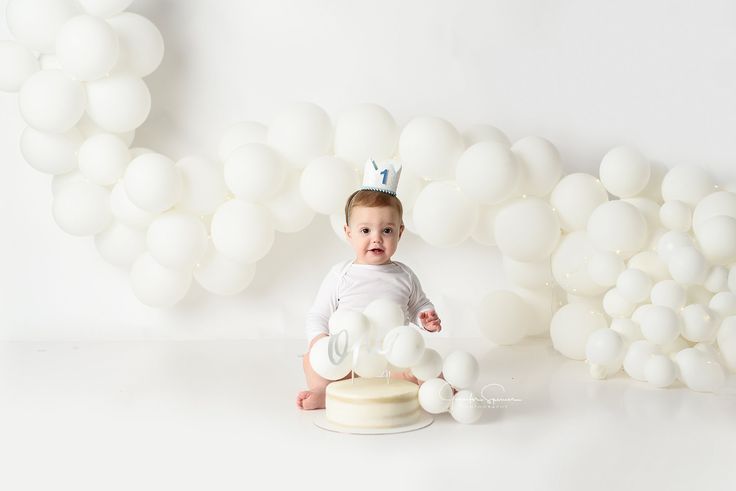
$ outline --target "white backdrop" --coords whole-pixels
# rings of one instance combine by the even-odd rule
[[[146,79],[154,101],[150,118],[138,131],[134,145],[150,147],[175,159],[194,154],[215,158],[218,139],[227,126],[242,119],[266,122],[288,101],[303,100],[321,104],[333,118],[352,104],[370,101],[385,106],[402,125],[419,115],[443,116],[462,130],[475,123],[495,124],[513,140],[533,134],[550,139],[562,153],[564,172],[583,171],[597,174],[600,159],[613,145],[635,145],[651,159],[668,167],[689,162],[707,167],[721,183],[736,179],[736,29],[736,3],[727,0],[689,1],[433,1],[166,0],[137,0],[129,9],[149,17],[162,31],[167,51],[160,69]],[[18,140],[23,127],[15,94],[0,93],[0,222],[3,228],[0,243],[0,340],[61,339],[204,339],[282,337],[303,337],[303,318],[329,265],[350,256],[350,249],[339,241],[322,215],[302,233],[278,235],[272,252],[258,264],[256,278],[246,291],[234,297],[217,297],[194,285],[186,299],[171,309],[151,309],[134,298],[126,274],[102,261],[91,240],[65,235],[51,218],[51,178],[30,168],[19,155]],[[443,319],[443,336],[478,337],[470,309],[482,294],[505,283],[497,250],[469,243],[454,249],[436,249],[407,233],[395,258],[413,266]],[[10,39],[3,19],[0,38]]]

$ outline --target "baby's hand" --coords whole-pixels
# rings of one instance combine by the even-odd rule
[[[420,312],[419,317],[423,327],[427,330],[431,332],[439,332],[441,329],[441,321],[438,316],[435,310],[430,310],[428,311]]]

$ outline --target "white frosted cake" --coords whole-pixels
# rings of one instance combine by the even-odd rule
[[[326,387],[325,418],[330,422],[349,427],[374,428],[392,428],[410,425],[418,422],[422,414],[418,400],[418,385],[405,380],[397,379],[356,377],[331,383]]]

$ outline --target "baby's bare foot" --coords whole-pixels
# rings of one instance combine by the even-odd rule
[[[300,391],[297,396],[297,406],[301,409],[306,410],[321,409],[325,407],[325,391],[308,391]]]

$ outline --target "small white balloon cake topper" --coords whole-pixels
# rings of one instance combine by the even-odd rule
[[[369,158],[364,167],[364,171],[362,189],[384,192],[395,196],[402,168],[401,163],[391,160],[384,161],[379,166],[374,159]]]

